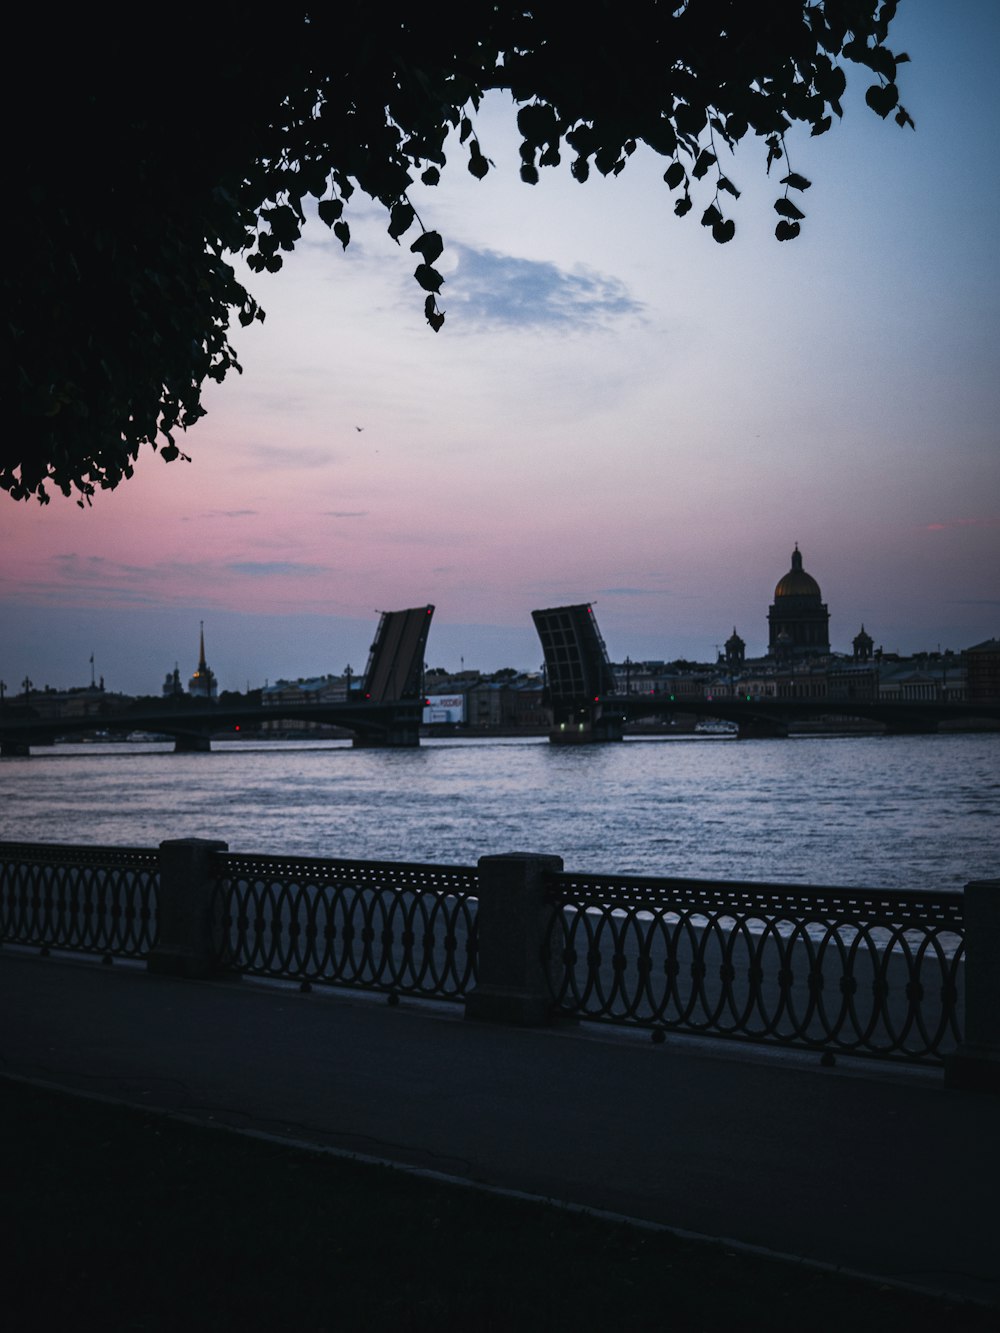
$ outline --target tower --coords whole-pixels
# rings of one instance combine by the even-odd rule
[[[803,568],[802,557],[796,542],[789,570],[776,585],[773,602],[768,613],[769,637],[769,656],[791,658],[828,655],[830,651],[829,638],[829,612],[822,600],[819,585]]]
[[[866,633],[863,623],[859,634],[855,636],[852,642],[854,661],[861,663],[867,663],[872,656],[874,648],[874,643],[872,637]]]
[[[732,634],[725,642],[725,660],[728,667],[734,668],[743,666],[745,659],[745,643],[737,633],[734,625]]]
[[[189,691],[192,697],[211,699],[215,698],[217,693],[217,685],[214,673],[206,663],[204,640],[204,621],[200,625],[200,648],[198,665],[189,682]]]

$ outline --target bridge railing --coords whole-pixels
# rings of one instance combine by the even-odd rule
[[[45,845],[0,842],[0,941],[48,950],[54,949],[113,957],[145,959],[156,945],[160,856],[158,849]]]
[[[554,909],[546,938],[552,998],[559,1012],[596,1021],[649,1027],[659,1035],[678,1032],[922,1062],[940,1062],[961,1043],[963,1026],[962,974],[965,956],[964,908],[962,895],[834,889],[799,886],[560,874],[549,877],[548,896]]]

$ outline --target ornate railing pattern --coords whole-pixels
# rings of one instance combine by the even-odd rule
[[[156,849],[41,845],[1,842],[0,847],[0,941],[22,945],[131,958],[145,958],[155,945],[159,855]]]
[[[287,978],[461,1001],[474,984],[476,971],[476,867],[345,861],[218,853],[215,859],[217,878],[214,917],[219,949],[236,969],[252,975]]]
[[[960,973],[965,951],[962,896],[956,895],[562,874],[551,877],[551,896],[555,911],[548,936],[547,957],[553,1000],[559,1010],[578,1017],[733,1038],[919,1061],[940,1061],[961,1042]]]

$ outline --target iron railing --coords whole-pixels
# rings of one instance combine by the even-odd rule
[[[965,932],[963,895],[567,874],[549,876],[545,964],[554,1010],[576,1018],[913,1061],[939,1062],[962,1042]],[[476,985],[478,966],[476,867],[238,855],[220,851],[210,857],[213,950],[226,965],[248,974],[462,1001]],[[0,843],[0,942],[141,959],[156,947],[160,878],[158,849]]]
[[[217,879],[213,916],[220,955],[243,973],[463,1001],[476,977],[476,867],[344,861],[219,853],[214,857]]]
[[[962,896],[955,895],[563,874],[551,876],[550,895],[555,909],[546,945],[552,998],[559,1011],[582,1018],[739,1039],[937,1063],[961,1041],[960,975],[965,951]]]
[[[147,956],[156,944],[159,853],[157,849],[45,845],[0,842],[0,941],[20,945],[140,959]]]

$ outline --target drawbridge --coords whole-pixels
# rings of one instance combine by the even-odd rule
[[[599,740],[620,740],[622,735],[620,710],[605,712],[601,700],[615,692],[615,681],[605,644],[590,603],[532,611],[532,618],[543,649],[546,679],[544,702],[552,711],[553,725],[549,739],[555,743],[574,744]]]

